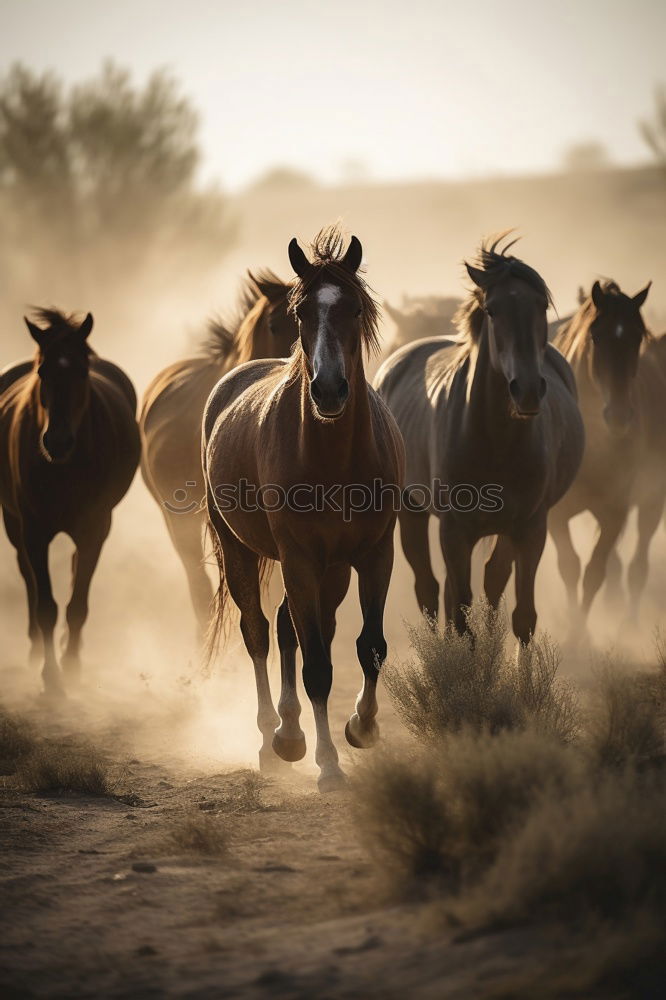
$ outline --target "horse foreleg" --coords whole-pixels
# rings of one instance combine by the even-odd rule
[[[222,550],[224,579],[230,594],[240,611],[240,627],[244,642],[254,666],[258,705],[257,724],[263,738],[259,756],[260,770],[273,770],[280,764],[272,748],[273,735],[280,720],[273,704],[267,670],[267,660],[269,649],[269,624],[261,608],[259,558],[255,552],[244,545],[228,527],[225,521],[209,507],[213,528],[216,532]]]
[[[375,720],[378,710],[376,689],[379,671],[386,658],[387,648],[383,626],[384,609],[393,565],[393,526],[379,545],[357,565],[359,580],[359,594],[363,618],[363,627],[356,644],[358,657],[364,676],[363,686],[357,698],[355,712],[349,719],[345,731],[347,741],[356,748],[366,748],[374,745],[379,736],[379,728]]]
[[[664,507],[664,492],[661,490],[639,505],[638,514],[638,537],[636,550],[628,569],[628,584],[630,599],[630,606],[629,611],[632,622],[638,624],[641,597],[647,581],[649,565],[648,561],[650,544],[662,518]]]
[[[569,515],[562,510],[560,506],[557,506],[550,511],[548,522],[548,528],[556,548],[558,568],[566,589],[570,615],[577,618],[579,613],[578,600],[578,590],[581,566],[581,562],[573,546],[569,524]]]
[[[414,574],[416,599],[419,609],[433,619],[437,617],[439,602],[439,587],[432,570],[428,535],[429,517],[428,512],[410,511],[403,509],[400,514],[399,520],[402,546],[407,560]]]
[[[44,663],[42,671],[45,692],[49,695],[63,696],[64,692],[54,644],[54,632],[57,621],[57,606],[52,594],[48,563],[48,551],[50,539],[36,532],[25,532],[24,537],[25,555],[35,581],[36,595],[36,618],[42,636],[44,651]]]
[[[272,745],[274,751],[283,760],[291,762],[301,760],[306,754],[306,743],[304,734],[300,726],[301,707],[296,688],[296,655],[298,644],[289,608],[286,592],[278,610],[277,619],[277,633],[281,664],[281,693],[277,711],[281,721],[273,736]]]
[[[339,766],[337,751],[331,737],[328,716],[327,705],[332,683],[332,666],[329,646],[324,637],[322,626],[321,588],[324,572],[318,572],[310,559],[296,550],[293,545],[280,554],[284,581],[292,616],[303,658],[303,679],[306,692],[312,704],[316,728],[316,740],[315,759],[320,769],[318,784],[320,791],[324,792],[338,789],[344,785],[345,776]]]
[[[460,635],[467,630],[466,609],[472,605],[471,574],[471,560],[473,545],[451,518],[440,517],[440,543],[446,568],[446,608],[447,622],[452,623]]]
[[[72,594],[66,610],[66,617],[68,628],[67,642],[62,660],[63,671],[72,679],[77,679],[80,672],[80,650],[82,629],[88,615],[88,598],[91,581],[104,543],[109,533],[111,525],[111,517],[109,513],[100,523],[88,527],[87,531],[77,535],[74,539],[76,550],[72,561],[73,579]]]
[[[497,535],[493,550],[485,565],[484,588],[487,599],[492,608],[497,609],[511,574],[514,556],[513,547],[509,537]]]
[[[544,549],[547,532],[547,520],[545,515],[534,518],[519,537],[514,539],[516,574],[516,606],[513,613],[512,620],[514,634],[523,645],[527,644],[535,633],[537,618],[534,597],[536,572]]]
[[[185,570],[191,600],[197,624],[197,640],[202,645],[208,627],[213,590],[204,562],[204,552],[202,540],[202,521],[200,511],[163,511],[172,542]]]
[[[626,520],[627,508],[607,512],[599,519],[600,533],[583,577],[583,588],[582,611],[584,619],[587,619],[592,603],[602,584],[604,579],[608,557],[616,544]]]
[[[28,607],[28,633],[30,641],[30,663],[36,665],[42,652],[41,643],[41,635],[36,614],[37,600],[35,581],[25,549],[19,520],[3,509],[3,517],[8,538],[16,550],[18,566],[26,588]]]

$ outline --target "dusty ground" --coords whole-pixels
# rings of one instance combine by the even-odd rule
[[[172,754],[167,737],[147,750],[145,732],[153,727],[164,733],[165,719],[146,713],[139,728],[106,721],[94,733],[95,745],[117,779],[117,798],[19,793],[6,778],[0,792],[0,979],[3,996],[96,997],[387,997],[402,996],[467,998],[497,995],[498,985],[521,970],[527,957],[534,958],[535,932],[518,931],[459,942],[430,918],[427,906],[389,906],[356,836],[347,795],[321,797],[315,790],[312,775],[297,770],[289,776],[261,779],[248,768],[197,767]],[[211,857],[172,845],[168,835],[187,816],[206,814],[229,842],[221,857]],[[90,729],[89,713],[74,703],[56,714],[39,704],[23,708],[59,746],[81,745],[82,722]],[[183,718],[172,715],[170,732],[177,741]],[[540,951],[549,953],[557,946],[546,939]]]

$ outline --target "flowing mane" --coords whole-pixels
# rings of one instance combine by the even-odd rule
[[[498,250],[499,244],[509,233],[503,233],[496,237],[490,246],[482,244],[472,265],[483,274],[484,289],[476,287],[471,291],[467,300],[462,303],[454,318],[454,324],[467,342],[476,343],[480,336],[484,320],[483,301],[484,291],[510,278],[521,280],[544,297],[548,305],[553,305],[552,296],[544,280],[535,269],[520,259],[512,255],[508,255],[508,251],[518,240],[513,240],[504,247]]]
[[[48,334],[49,339],[53,344],[78,332],[82,322],[81,318],[74,313],[67,314],[55,308],[30,307],[31,314],[36,322],[45,325],[44,333]],[[90,355],[95,354],[86,341],[82,341],[81,347]]]
[[[207,334],[202,344],[203,353],[217,364],[223,364],[234,351],[239,355],[244,356],[245,340],[252,335],[253,325],[244,323],[249,313],[265,298],[260,286],[272,286],[272,301],[277,301],[281,293],[287,298],[292,286],[282,281],[268,268],[255,272],[249,271],[241,286],[236,305],[231,315],[226,317],[214,316],[207,322]]]
[[[339,226],[335,224],[324,228],[319,232],[310,245],[311,265],[306,277],[297,279],[290,294],[289,303],[290,311],[295,313],[298,306],[313,285],[329,280],[333,283],[352,288],[360,295],[362,304],[361,337],[363,345],[368,353],[377,353],[379,349],[379,308],[366,282],[359,272],[352,273],[340,264],[344,249],[345,239]]]
[[[584,353],[590,342],[589,334],[591,325],[597,314],[597,309],[589,293],[584,299],[578,310],[573,316],[557,333],[556,342],[558,347],[567,359],[571,361],[579,360]],[[602,293],[608,297],[608,301],[620,308],[627,306],[631,300],[620,288],[614,280],[610,279],[604,281],[601,285]],[[642,340],[647,341],[652,339],[651,335],[646,328]]]

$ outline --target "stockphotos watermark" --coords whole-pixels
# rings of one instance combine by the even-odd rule
[[[344,521],[351,521],[353,515],[392,508],[398,514],[402,509],[413,512],[428,511],[438,514],[452,512],[464,514],[472,512],[497,513],[503,509],[502,486],[495,484],[474,485],[463,483],[448,485],[435,478],[432,485],[414,484],[404,488],[375,479],[371,485],[358,483],[329,485],[297,483],[286,487],[279,484],[266,484],[259,486],[242,479],[236,484],[223,484],[214,490],[216,505],[222,514],[236,511],[274,513],[283,509],[305,514],[330,512],[342,514]],[[163,501],[166,509],[175,514],[186,514],[200,510],[200,500],[195,501],[189,491],[199,485],[194,481],[188,481],[185,488],[176,489],[172,501]]]

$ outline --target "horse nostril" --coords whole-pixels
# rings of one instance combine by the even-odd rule
[[[546,393],[547,389],[547,383],[545,378],[541,376],[539,383],[539,391],[540,399],[543,399]]]
[[[510,381],[509,386],[509,390],[511,395],[514,400],[518,398],[519,392],[519,385],[517,379],[514,378]]]
[[[339,397],[342,402],[346,401],[349,395],[349,385],[348,381],[344,376],[340,380],[338,390]]]
[[[310,386],[311,393],[313,400],[317,403],[321,402],[322,397],[320,388],[317,382],[316,378],[311,381]]]

